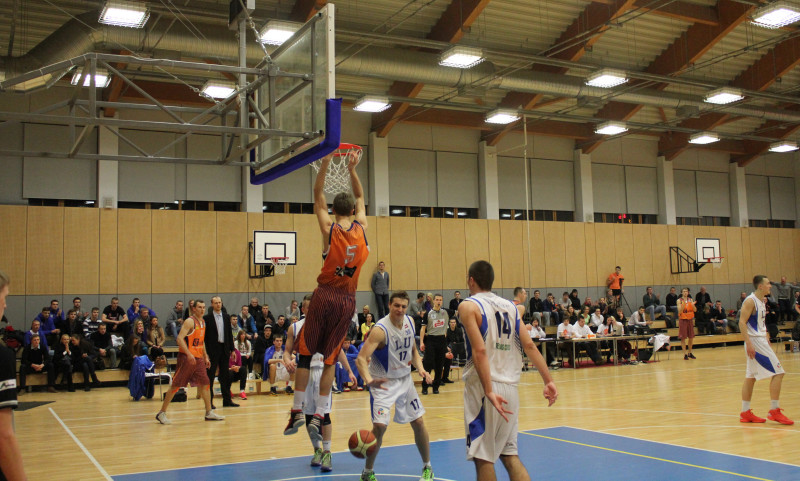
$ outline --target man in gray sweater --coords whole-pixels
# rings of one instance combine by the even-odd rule
[[[385,272],[385,264],[382,260],[378,265],[378,269],[374,274],[371,280],[371,287],[376,299],[378,315],[378,319],[376,321],[388,315],[389,289],[389,276],[388,272]]]
[[[786,276],[781,277],[781,282],[773,285],[774,290],[774,294],[777,298],[779,307],[778,316],[779,321],[781,324],[788,320],[792,320],[793,316],[792,311],[793,307],[794,291],[798,289],[798,286],[786,282]]]

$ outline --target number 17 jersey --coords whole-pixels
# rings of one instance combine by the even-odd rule
[[[371,330],[380,329],[384,331],[385,339],[385,344],[383,348],[377,349],[373,353],[369,367],[369,371],[372,377],[394,379],[410,375],[412,358],[415,345],[415,333],[413,320],[408,316],[404,316],[402,326],[398,330],[388,315],[376,323]]]
[[[481,314],[481,323],[479,327],[486,348],[486,352],[491,372],[491,381],[512,384],[518,383],[520,379],[522,362],[522,350],[520,338],[520,323],[519,312],[513,303],[490,292],[482,292],[468,298],[463,302],[474,302],[478,307]],[[477,378],[471,344],[467,336],[466,344],[467,361],[464,374],[465,382],[474,376]]]

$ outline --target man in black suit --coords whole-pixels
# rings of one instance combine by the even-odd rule
[[[210,360],[210,365],[208,369],[208,377],[211,382],[210,387],[213,399],[213,379],[218,368],[219,370],[219,378],[224,407],[239,407],[231,399],[229,365],[230,354],[233,350],[233,338],[230,326],[230,316],[222,310],[222,302],[219,295],[211,298],[211,312],[203,317],[206,325],[205,338],[205,348]]]

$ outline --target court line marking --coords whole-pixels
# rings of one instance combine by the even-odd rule
[[[773,481],[767,478],[762,478],[734,472],[713,468],[662,458],[630,452],[594,445],[543,435],[524,432],[522,433],[530,436],[572,444],[587,447],[618,453],[629,455],[642,458],[660,461],[695,468],[726,474],[762,481]]]
[[[638,429],[646,429],[659,428],[663,429],[678,428],[691,428],[695,427],[716,428],[739,429],[748,429],[771,430],[785,432],[789,432],[800,433],[800,430],[789,428],[782,428],[777,426],[769,427],[770,425],[764,426],[759,423],[740,423],[740,425],[702,425],[698,424],[684,425],[655,425],[628,427],[609,428],[600,432],[611,434],[609,431],[616,431]],[[709,450],[711,452],[727,454],[719,451]],[[659,441],[650,441],[654,443]]]
[[[89,451],[81,442],[72,432],[55,412],[52,408],[48,408],[51,413],[61,425],[73,440],[101,473],[107,481],[113,481],[111,477],[107,472],[94,457]]]
[[[340,473],[334,474],[326,473],[322,475],[326,478],[331,477],[357,477],[361,475],[361,473]],[[315,475],[313,476],[306,476],[290,478],[284,478],[276,481],[295,481],[309,479],[319,479],[320,475]],[[406,478],[419,479],[419,476],[415,475],[397,474],[386,474],[382,473],[380,478],[387,477],[402,477]],[[438,480],[443,481],[458,481],[445,478],[437,478]]]

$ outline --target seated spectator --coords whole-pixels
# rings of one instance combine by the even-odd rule
[[[73,305],[72,309],[76,311],[77,317],[78,322],[82,324],[85,319],[89,316],[89,313],[82,310],[82,301],[80,297],[75,297],[73,300]]]
[[[625,315],[621,306],[615,308],[615,317],[617,321],[621,323],[624,327],[624,333],[629,334],[631,330],[628,324],[627,319]]]
[[[102,323],[98,326],[98,330],[92,333],[89,338],[101,358],[107,358],[109,361],[109,367],[113,369],[117,367],[117,356],[120,350],[113,346],[111,335],[107,330],[107,326]]]
[[[653,332],[651,327],[654,321],[650,320],[646,320],[645,313],[645,306],[640,306],[637,311],[632,314],[628,323],[631,328],[638,334],[643,333],[648,334]]]
[[[560,310],[562,315],[567,312],[568,308],[573,305],[571,299],[570,301],[569,293],[565,291],[562,295],[562,299],[559,304]]]
[[[602,364],[602,358],[599,354],[596,341],[586,341],[584,342],[579,342],[575,347],[578,354],[582,349],[586,352],[588,357],[592,360],[595,365],[598,365]],[[574,339],[587,339],[593,336],[593,334],[583,317],[579,317],[577,325],[573,326],[572,337]]]
[[[542,348],[540,339],[546,338],[546,334],[543,328],[541,327],[538,319],[534,318],[531,324],[526,327],[532,340],[541,354]],[[554,369],[558,364],[552,349],[546,351],[546,363]],[[444,368],[448,370],[448,367]]]
[[[194,307],[195,303],[195,299],[191,299],[188,301],[188,305],[185,309],[183,315],[183,320],[187,319],[192,316],[192,311]],[[176,332],[180,332],[179,330]]]
[[[434,300],[434,297],[432,293],[427,293],[425,297],[425,304],[424,302],[425,311],[428,312],[432,309]]]
[[[232,333],[232,337],[235,339],[240,331],[243,331],[242,327],[239,321],[238,315],[234,314],[229,316],[230,322],[230,328]]]
[[[601,297],[598,301],[597,308],[601,309],[600,310],[601,315],[605,318],[609,317],[612,313],[607,302],[605,297]]]
[[[359,352],[359,349],[352,345],[351,339],[346,338],[342,345],[341,349],[345,354],[350,370],[337,361],[335,369],[336,381],[337,386],[341,392],[349,392],[352,390],[363,391],[363,382],[358,372],[355,362]],[[352,383],[349,376],[351,370],[356,378],[356,382]]]
[[[276,322],[273,315],[269,309],[269,305],[265,303],[265,304],[261,306],[260,316],[256,320],[256,327],[259,332],[262,332],[265,325],[272,325]]]
[[[122,348],[120,354],[120,359],[119,368],[130,370],[133,364],[134,358],[143,355],[143,343],[140,336],[134,335],[128,336],[128,338]]]
[[[729,325],[727,318],[727,314],[720,300],[716,300],[714,307],[711,308],[710,313],[710,319],[714,326],[715,330],[721,331],[723,334],[727,333],[727,329]],[[731,323],[730,326],[734,332],[739,332],[733,328],[733,325],[738,323]]]
[[[463,300],[461,297],[460,291],[454,291],[454,298],[450,300],[448,308],[451,318],[458,311],[458,307]]]
[[[736,308],[736,313],[735,317],[738,319],[739,318],[739,314],[741,310],[742,305],[748,296],[746,292],[740,292],[740,297],[737,301]]]
[[[33,334],[30,340],[30,344],[23,349],[19,374],[20,383],[18,389],[20,394],[26,389],[26,375],[45,372],[47,375],[47,392],[56,393],[55,384],[55,372],[54,367],[47,349],[41,345],[41,337],[37,334]],[[31,391],[29,386],[27,392]]]
[[[567,311],[563,314],[564,318],[564,319],[568,320],[571,325],[575,325],[577,322],[579,317],[572,306],[573,305],[569,305],[566,310]]]
[[[613,289],[607,289],[605,298],[607,303],[609,307],[609,314],[615,314],[616,310],[619,305],[619,301],[618,296],[614,296]]]
[[[34,319],[31,325],[31,329],[25,333],[24,338],[24,346],[27,346],[31,344],[31,339],[33,335],[38,335],[40,338],[40,342],[43,349],[50,351],[48,344],[43,332],[40,329],[41,324],[38,319]]]
[[[425,305],[425,294],[421,292],[418,292],[415,301],[410,303],[406,314],[414,319],[417,342],[418,344],[419,334],[422,324],[422,319],[427,312]]]
[[[370,310],[369,305],[364,305],[361,313],[359,313],[358,312],[357,319],[358,324],[359,330],[364,323],[365,323],[366,319],[366,315],[370,313]],[[374,316],[373,314],[373,318],[374,320]]]
[[[150,318],[150,325],[148,325],[146,342],[151,360],[153,360],[157,357],[161,356],[164,352],[163,349],[166,336],[163,328],[161,328],[157,317],[154,316]]]
[[[152,318],[151,312],[150,314],[149,308],[142,306],[139,311],[138,317],[132,321],[135,325],[136,321],[141,321],[146,331],[151,324]],[[142,340],[146,342],[146,337]]]
[[[259,312],[260,314],[262,307],[259,303],[259,301],[257,297],[252,297],[248,306],[249,306],[249,310],[250,314],[254,316],[254,318],[256,318]]]
[[[620,361],[624,362],[628,362],[630,359],[632,351],[632,345],[626,340],[619,340],[616,342],[617,348],[617,356]],[[624,335],[624,325],[612,315],[609,319],[609,335],[618,336]]]
[[[582,306],[578,316],[579,319],[583,319],[585,324],[589,326],[591,318],[590,310],[590,306]],[[591,327],[589,327],[590,329],[591,331]]]
[[[270,394],[277,395],[278,393],[276,384],[281,383],[285,383],[285,392],[290,395],[294,392],[289,384],[294,378],[294,373],[290,374],[283,363],[283,342],[284,336],[281,334],[276,334],[273,338],[273,345],[266,352],[264,358],[264,367],[262,373],[262,379],[269,381],[271,385]],[[284,317],[280,315],[279,320]],[[295,359],[293,353],[291,358]]]
[[[557,326],[557,339],[566,341],[572,338],[573,328],[568,316],[564,316],[562,319],[562,323]],[[571,345],[567,342],[560,342],[557,347],[563,352],[566,352],[570,362],[570,366],[574,366],[574,358]],[[571,310],[571,305],[569,307]]]
[[[573,308],[576,312],[580,312],[582,304],[580,299],[579,298],[578,291],[577,289],[573,289],[569,295],[568,298],[570,301]]]
[[[50,304],[49,315],[53,318],[54,322],[59,320],[63,321],[66,317],[65,313],[60,309],[58,300],[53,299]]]
[[[695,325],[697,328],[699,333],[704,334],[715,334],[714,324],[711,319],[711,308],[707,305],[702,305],[702,307],[699,307],[695,315]]]
[[[149,316],[156,316],[156,313],[146,305],[142,304],[139,298],[134,298],[131,305],[127,311],[127,316],[128,320],[132,322],[142,315],[142,310],[147,309]],[[149,325],[148,319],[143,319],[145,325]]]
[[[669,293],[666,297],[665,307],[672,315],[672,325],[674,326],[676,321],[675,321],[678,317],[678,312],[677,301],[679,296],[677,295],[675,287],[671,287]]]
[[[369,312],[365,318],[365,321],[363,325],[361,325],[360,330],[361,334],[360,338],[365,340],[366,335],[369,331],[375,324],[373,315]]]
[[[586,297],[583,303],[583,306],[585,306],[589,308],[589,312],[592,313],[594,312],[596,306],[593,302],[591,297]]]
[[[257,338],[253,346],[253,368],[258,367],[259,372],[261,372],[261,367],[264,363],[264,354],[272,345],[273,341],[272,336],[272,324],[266,324],[262,332],[262,335]]]
[[[124,310],[119,305],[119,299],[116,297],[112,297],[111,304],[105,307],[101,317],[102,321],[108,325],[108,329],[111,334],[121,336],[126,339],[129,338],[131,323]]]
[[[532,319],[537,319],[541,325],[544,311],[544,301],[545,300],[541,299],[541,294],[539,290],[534,290],[533,296],[530,300],[529,305],[529,312]],[[544,321],[546,325],[549,321],[549,314],[548,312],[547,320]]]
[[[710,294],[706,290],[705,286],[701,286],[700,290],[696,296],[696,305],[699,311],[702,306],[706,306],[710,307],[713,305]]]
[[[461,328],[458,324],[455,318],[448,320],[448,328],[445,334],[447,346],[447,352],[452,356],[445,359],[443,374],[442,378],[444,383],[453,383],[449,378],[451,364],[458,363],[457,358],[465,362],[466,359],[465,340],[462,326]]]
[[[594,312],[591,317],[589,324],[593,331],[599,333],[599,329],[606,323],[604,321],[606,320],[602,314],[600,306],[594,308]]]
[[[55,324],[55,320],[53,314],[51,316],[50,307],[43,307],[40,314],[36,316],[35,320],[40,322],[41,333],[45,336],[46,344],[55,345],[59,340],[61,335],[60,331]]]
[[[285,337],[289,325],[286,321],[286,316],[282,315],[279,315],[276,322],[273,326],[273,339],[279,335]]]
[[[177,336],[180,331],[184,318],[184,304],[182,300],[178,300],[172,310],[170,310],[166,323],[166,334],[173,338],[177,338]]]
[[[361,344],[362,340],[360,328],[356,316],[351,322],[348,327],[348,331],[345,337],[347,339],[351,339],[351,344],[357,347]]]
[[[250,342],[246,337],[246,331],[240,330],[234,343],[234,349],[231,353],[229,367],[232,383],[239,380],[239,385],[240,391],[239,395],[242,400],[247,400],[246,391],[246,386],[248,374],[248,361],[243,356],[243,351],[250,356]],[[234,397],[233,392],[230,397]]]
[[[73,371],[72,354],[70,339],[71,339],[69,335],[65,334],[59,338],[59,342],[54,347],[53,363],[56,377],[61,373],[61,385],[66,382],[69,392],[75,392],[72,376]]]
[[[292,300],[290,306],[285,307],[285,318],[289,319],[294,316],[299,318],[301,314],[297,300]]]
[[[546,298],[544,302],[544,307],[543,316],[545,324],[550,326],[557,325],[560,321],[559,305],[556,302],[553,293],[548,293]]]
[[[254,339],[254,335],[257,336],[257,328],[254,317],[250,314],[248,305],[243,305],[239,317],[239,324],[246,334],[247,339],[250,340]]]
[[[74,309],[70,309],[67,314],[66,318],[57,322],[56,324],[61,333],[71,334],[79,334],[83,335],[83,327],[82,323],[78,319],[78,313]]]
[[[143,356],[148,354],[147,338],[147,332],[144,326],[144,324],[141,318],[138,318],[133,324],[132,334],[139,338],[142,352]]]
[[[84,337],[89,338],[91,337],[91,335],[99,330],[99,326],[106,325],[99,317],[99,307],[93,307],[90,316],[86,317],[83,322],[83,331]]]
[[[73,334],[70,339],[71,345],[71,353],[73,370],[82,370],[84,379],[84,391],[91,391],[90,382],[90,376],[92,381],[93,387],[100,387],[100,382],[96,375],[95,368],[95,360],[97,353],[93,345],[80,334]]]
[[[766,311],[765,318],[765,326],[771,340],[776,340],[779,334],[778,321],[778,304],[769,293],[765,298],[764,302]]]
[[[675,327],[674,320],[667,318],[666,306],[661,304],[659,296],[653,293],[653,287],[647,287],[646,293],[643,297],[643,304],[647,313],[648,313],[651,321],[656,321],[656,314],[660,314],[665,321],[667,328]]]

